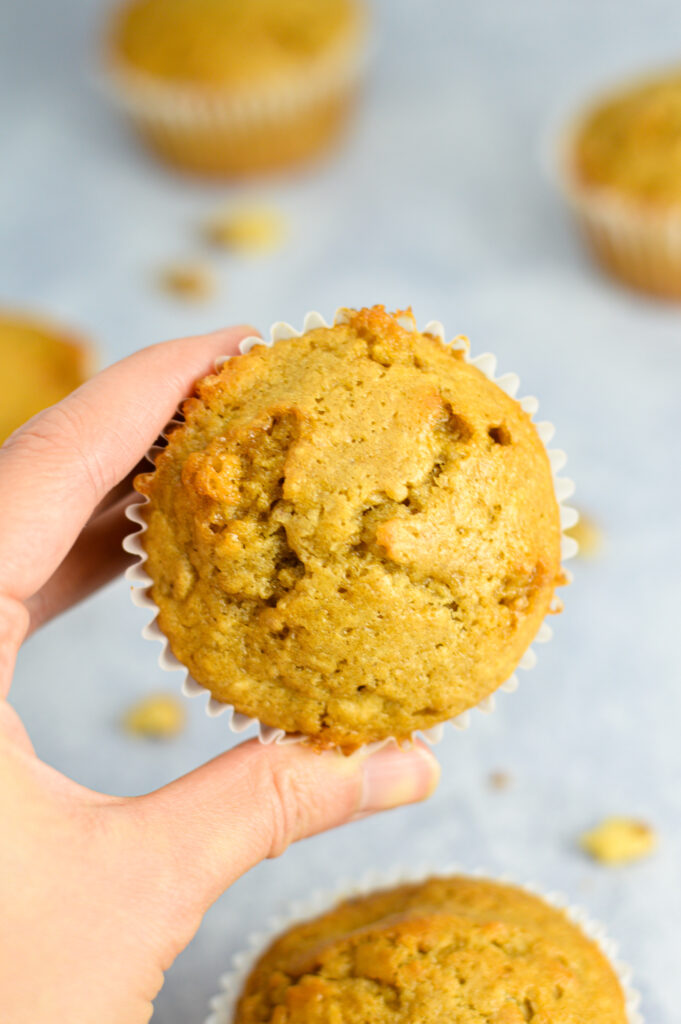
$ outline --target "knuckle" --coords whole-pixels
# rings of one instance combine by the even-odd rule
[[[267,805],[270,836],[268,857],[275,858],[283,854],[290,844],[304,834],[307,805],[306,793],[299,777],[295,772],[281,765],[274,768],[268,764],[267,774],[264,789],[268,796]]]
[[[74,437],[78,437],[82,429],[81,417],[76,412],[72,403],[63,402],[50,407],[35,416],[30,420],[13,435],[9,441],[21,446],[32,445],[35,449],[71,446]]]
[[[67,399],[39,413],[6,440],[4,447],[6,451],[15,450],[23,456],[39,458],[49,455],[52,462],[59,457],[79,460],[88,483],[94,494],[103,496],[112,486],[105,466],[96,449],[86,451],[88,408],[75,394]]]

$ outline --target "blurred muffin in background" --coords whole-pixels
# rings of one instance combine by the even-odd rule
[[[568,193],[589,246],[600,263],[610,272],[628,284],[651,293],[671,298],[681,298],[681,67],[666,74],[633,83],[603,97],[581,115],[572,129],[563,154],[563,166]]]
[[[331,144],[345,124],[357,92],[365,48],[366,20],[362,0],[163,0],[131,0],[120,8],[111,25],[107,58],[115,92],[143,138],[165,161],[185,170],[216,176],[240,176],[306,161]]]
[[[0,311],[0,379],[4,383],[3,400],[0,404],[0,443],[4,442],[11,433],[39,411],[59,401],[76,388],[89,376],[95,366],[90,346],[82,340],[47,322],[28,315]]]

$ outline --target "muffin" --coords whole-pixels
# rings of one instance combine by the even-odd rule
[[[160,157],[178,168],[209,175],[240,176],[306,161],[328,147],[343,129],[355,99],[362,66],[366,29],[362,0],[229,0],[132,0],[119,9],[110,31],[107,60],[114,91],[144,139]]]
[[[407,737],[472,708],[510,677],[551,607],[556,585],[562,583],[560,518],[548,456],[532,422],[519,404],[467,360],[464,352],[427,333],[419,333],[410,314],[391,314],[379,307],[344,311],[333,327],[318,327],[228,360],[219,372],[198,382],[195,395],[183,404],[183,419],[156,460],[154,472],[137,477],[136,487],[149,501],[139,509],[147,530],[139,534],[160,628],[176,657],[216,699],[267,725],[348,750],[378,739]]]
[[[83,341],[47,323],[28,315],[5,312],[0,314],[0,378],[6,385],[0,409],[0,443],[27,420],[43,409],[61,400],[88,377],[92,367],[91,352]]]
[[[561,911],[520,888],[483,879],[457,876],[407,884],[346,900],[320,917],[294,925],[274,942],[258,960],[247,979],[232,1024],[384,1024],[524,1024],[529,1020],[550,1024],[627,1024],[626,1000],[617,975],[601,949]]]
[[[594,105],[579,119],[567,145],[565,166],[568,191],[587,241],[595,256],[606,269],[623,281],[645,291],[670,298],[681,298],[681,69],[671,73],[631,85],[606,97]]]

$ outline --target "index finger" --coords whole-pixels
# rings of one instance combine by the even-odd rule
[[[0,592],[22,602],[36,592],[54,572],[72,546],[96,505],[134,466],[147,451],[199,377],[211,372],[218,356],[236,354],[240,340],[256,331],[248,327],[234,327],[209,334],[161,343],[142,350],[104,370],[59,403],[34,417],[0,447]]]

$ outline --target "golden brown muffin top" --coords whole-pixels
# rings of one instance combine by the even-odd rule
[[[439,339],[407,328],[381,307],[347,312],[347,321],[232,358],[219,373],[197,383],[196,396],[183,405],[186,423],[174,432],[153,473],[137,479],[138,490],[150,497],[144,541],[160,625],[176,655],[216,698],[267,724],[347,748],[431,726],[472,707],[509,677],[539,628],[561,576],[559,515],[548,458],[535,428],[520,405]]]
[[[27,420],[43,409],[62,399],[85,380],[91,369],[91,357],[88,348],[81,342],[32,317],[11,313],[0,313],[0,378],[5,386],[0,411],[0,443]]]
[[[655,205],[667,206],[681,202],[681,70],[673,73],[635,85],[612,96],[597,106],[585,118],[577,133],[575,158],[577,175],[588,185],[610,188],[632,199]]]
[[[256,964],[247,981],[235,1015],[236,1024],[466,1024],[626,1024],[625,1000],[618,979],[602,951],[563,913],[522,889],[481,879],[452,877],[432,879],[348,900],[320,917],[292,927],[273,943]]]
[[[361,7],[357,0],[193,0],[132,0],[121,11],[114,25],[113,48],[116,57],[135,70],[162,80],[208,87],[250,85],[311,66],[357,39],[361,24]]]

